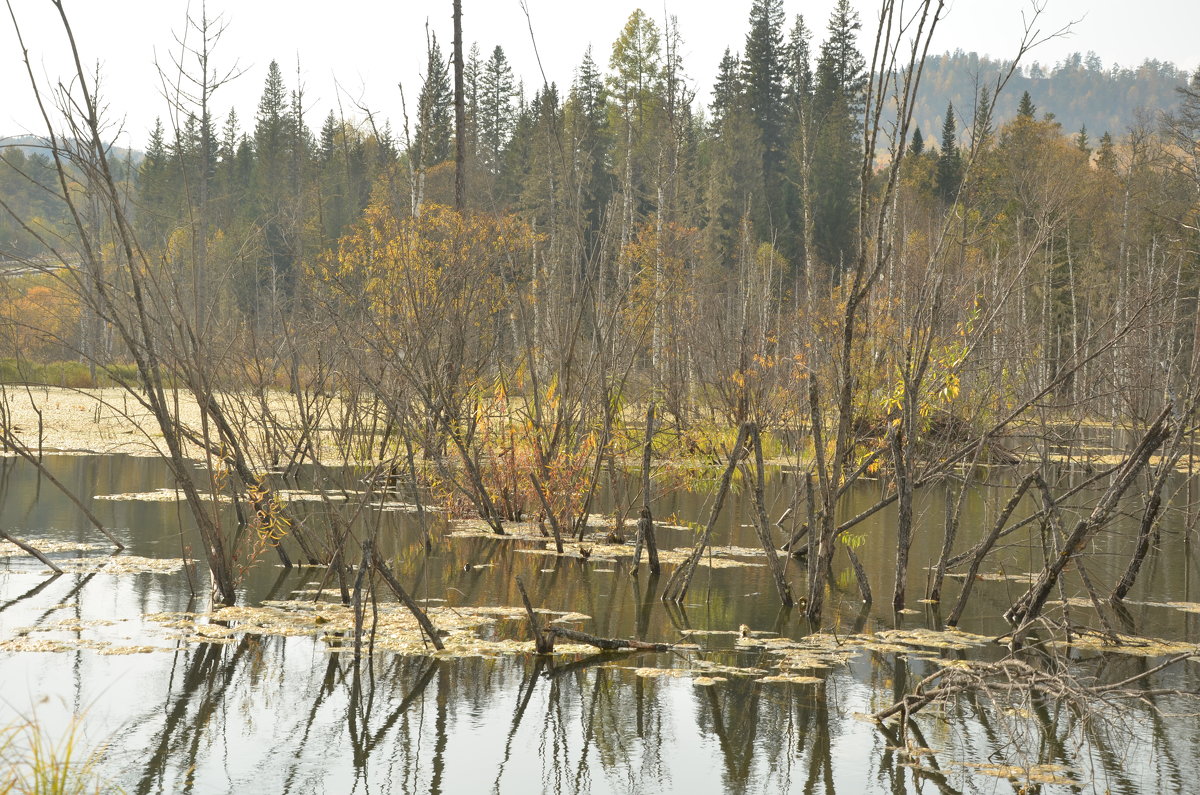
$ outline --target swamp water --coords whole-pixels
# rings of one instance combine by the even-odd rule
[[[193,593],[179,559],[182,542],[196,548],[185,506],[170,499],[97,499],[102,495],[144,495],[170,486],[167,472],[157,460],[122,456],[52,456],[47,466],[127,543],[126,564],[109,563],[104,543],[65,498],[23,461],[0,458],[0,528],[47,548],[67,572],[53,578],[35,558],[0,549],[0,727],[33,716],[49,740],[60,737],[79,715],[79,746],[102,749],[99,771],[105,787],[126,792],[460,793],[491,792],[1018,792],[1184,792],[1200,790],[1198,704],[1168,694],[1141,702],[1097,703],[1086,713],[1051,700],[965,696],[917,714],[904,753],[864,715],[887,707],[941,665],[1002,658],[1005,649],[985,641],[1008,630],[1000,615],[1024,588],[1023,573],[1037,570],[1042,552],[1036,533],[1014,533],[1003,553],[986,562],[958,634],[943,634],[939,606],[919,602],[942,539],[945,491],[923,495],[909,585],[911,611],[893,617],[889,608],[894,543],[887,511],[856,529],[877,602],[863,612],[844,552],[834,562],[841,575],[820,632],[814,636],[799,610],[782,610],[748,524],[748,502],[737,493],[728,502],[713,543],[734,548],[700,568],[682,607],[666,606],[658,597],[667,576],[630,575],[626,562],[595,540],[590,559],[530,553],[541,541],[438,536],[428,555],[412,516],[384,510],[385,549],[401,581],[449,634],[445,656],[388,634],[405,619],[392,603],[378,604],[378,653],[356,665],[344,639],[345,614],[332,583],[314,603],[325,570],[305,567],[286,571],[267,553],[245,574],[238,610],[210,616],[206,585]],[[1200,638],[1199,572],[1182,514],[1171,515],[1129,601],[1123,631],[1193,649]],[[566,624],[594,635],[681,644],[670,652],[601,653],[572,645],[550,658],[535,658],[513,575],[521,575],[538,610],[567,612]],[[1085,644],[1059,654],[1076,675],[1117,682],[1154,666],[1168,647],[1115,651]],[[1125,565],[1136,519],[1128,518],[1097,540],[1088,568],[1093,580],[1110,585]],[[966,501],[956,552],[973,544],[1008,498],[1009,489],[978,485]],[[697,522],[706,517],[708,495],[683,492],[656,502],[655,515]],[[1148,678],[1145,688],[1195,691],[1200,685],[1200,665],[1193,659]],[[789,506],[797,482],[782,471],[767,486],[772,517]],[[867,482],[852,493],[845,515],[873,504],[880,488]],[[691,547],[690,529],[659,529],[660,549]],[[1074,623],[1099,626],[1093,610],[1075,599],[1070,607]],[[801,594],[804,566],[791,562],[787,577]],[[949,581],[940,611],[952,607],[961,581]]]

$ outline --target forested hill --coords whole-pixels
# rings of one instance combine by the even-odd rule
[[[1170,62],[1147,60],[1137,67],[1105,66],[1094,53],[1075,53],[1051,68],[1035,63],[1018,71],[994,104],[993,121],[1002,124],[1016,117],[1019,99],[1027,90],[1040,115],[1051,112],[1066,133],[1074,133],[1085,127],[1094,142],[1106,131],[1119,138],[1138,123],[1140,110],[1146,111],[1145,121],[1152,125],[1157,123],[1159,111],[1171,110],[1179,104],[1176,88],[1187,84],[1188,71]],[[942,128],[946,106],[952,103],[957,118],[970,120],[973,116],[977,90],[1008,70],[1005,62],[959,50],[927,59],[914,120],[928,140]]]

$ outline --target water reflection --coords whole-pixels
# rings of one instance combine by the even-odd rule
[[[90,647],[55,653],[0,653],[5,721],[34,707],[51,734],[82,713],[87,742],[106,745],[105,776],[129,792],[603,792],[990,792],[1010,785],[976,765],[1055,765],[1075,784],[1045,784],[1043,790],[1188,791],[1200,785],[1190,761],[1200,752],[1200,725],[1179,715],[1195,708],[1171,695],[1155,695],[1162,715],[1137,702],[1085,704],[1035,693],[965,693],[886,732],[855,717],[891,705],[947,661],[1001,657],[1003,649],[865,653],[825,672],[819,685],[768,683],[734,675],[709,687],[684,678],[638,676],[635,668],[689,667],[698,657],[693,652],[453,659],[416,656],[333,654],[319,638],[240,635],[230,642],[186,644],[155,653],[109,657]],[[530,554],[523,542],[440,538],[427,553],[418,529],[390,514],[385,547],[415,598],[457,605],[519,605],[514,576],[523,577],[537,606],[586,612],[589,633],[675,642],[692,629],[732,632],[743,622],[759,632],[799,638],[811,630],[797,612],[778,608],[766,568],[700,569],[685,605],[661,602],[662,578],[616,565]],[[38,563],[16,557],[0,560],[0,638],[14,637],[19,629],[71,617],[75,623],[55,635],[90,642],[118,633],[125,644],[144,641],[142,615],[205,609],[182,574],[44,576]],[[1190,600],[1192,576],[1188,534],[1182,526],[1168,525],[1127,609],[1112,615],[1125,631],[1196,642],[1196,615],[1149,603]],[[33,468],[0,459],[0,523],[31,538],[95,542],[86,523],[41,487]],[[174,503],[94,502],[94,508],[138,556],[176,557],[190,530]],[[146,491],[166,485],[165,473],[150,459],[55,458],[55,475],[88,494]],[[941,627],[938,605],[902,617],[861,609],[851,580],[827,629],[842,637],[897,626]],[[247,576],[242,595],[247,604],[307,593],[323,584],[324,570],[284,570],[264,561]],[[1155,659],[1077,651],[1069,654],[1070,676],[1091,681],[1121,681],[1152,669]],[[1011,581],[979,582],[963,628],[997,635],[1007,628],[997,617],[1016,595]],[[734,635],[694,635],[708,661],[745,668],[773,665],[766,650],[735,645]],[[887,518],[870,525],[861,555],[879,594],[889,585]],[[998,490],[978,489],[968,498],[962,532],[965,549],[1006,497]],[[1123,566],[1131,535],[1105,536],[1091,576],[1108,579]],[[1200,666],[1190,663],[1156,674],[1141,685],[1148,692],[1197,688]],[[720,543],[751,544],[744,506],[735,502]],[[914,550],[913,561],[933,560],[941,541],[939,522],[931,519]],[[1010,571],[1028,571],[1041,551],[1017,543],[1003,554]],[[703,495],[675,495],[663,515],[701,516]],[[1035,646],[1021,659],[1043,671],[1064,669],[1067,659]],[[497,623],[496,636],[525,638],[523,621]],[[668,548],[689,544],[687,531],[665,530],[661,543]],[[791,500],[792,483],[772,483],[776,509]],[[925,515],[943,516],[934,494]],[[934,749],[934,754],[905,755],[903,748]],[[959,584],[949,581],[946,599],[956,597]]]

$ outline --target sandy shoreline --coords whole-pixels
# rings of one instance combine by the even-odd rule
[[[118,387],[95,389],[77,389],[41,386],[30,387],[6,385],[0,389],[6,420],[19,440],[31,450],[48,453],[123,454],[143,456],[162,456],[167,454],[162,433],[154,416],[126,390]],[[189,428],[199,431],[201,419],[198,404],[190,393],[182,390],[176,393],[168,391],[168,399],[175,403],[179,420]],[[268,397],[270,410],[283,425],[299,424],[294,396],[282,391]],[[249,453],[253,455],[266,448],[264,430],[252,428]],[[205,457],[199,446],[185,442],[185,455],[197,461]],[[331,444],[327,444],[329,463],[336,464],[340,460]],[[331,434],[325,431],[316,442],[320,446]]]

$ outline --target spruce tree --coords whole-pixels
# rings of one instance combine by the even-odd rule
[[[807,280],[809,251],[811,247],[812,217],[811,167],[814,143],[813,95],[814,91],[814,77],[812,67],[811,42],[812,34],[801,14],[796,16],[788,42],[788,69],[786,96],[790,134],[787,138],[787,205],[784,209],[788,219],[788,235],[779,239],[780,247],[786,258],[804,271]]]
[[[606,162],[611,139],[607,122],[607,99],[602,75],[592,56],[592,51],[589,45],[578,69],[568,102],[572,122],[571,136],[578,154],[574,161],[580,172],[576,178],[581,183],[580,208],[585,228],[585,252],[592,252],[598,243],[605,210],[612,195],[613,188]]]
[[[722,122],[728,113],[740,105],[743,92],[740,71],[740,61],[737,55],[732,54],[727,47],[718,68],[718,73],[712,91],[710,124],[713,130],[719,132]]]
[[[508,141],[515,121],[514,115],[515,83],[510,65],[501,47],[497,46],[483,66],[479,79],[478,114],[478,127],[480,159],[485,167],[494,173],[499,168],[502,152]]]
[[[172,195],[175,188],[171,163],[161,118],[156,118],[144,157],[139,167],[141,227],[155,239],[164,237],[170,221],[176,211]]]
[[[746,39],[745,55],[741,63],[741,80],[746,106],[757,129],[762,146],[764,178],[771,178],[778,175],[783,149],[783,132],[785,115],[784,90],[788,65],[783,40],[783,16],[782,0],[754,0],[750,13],[750,30]]]
[[[452,146],[453,114],[453,97],[448,64],[441,51],[436,35],[432,35],[428,46],[426,72],[423,85],[419,96],[417,130],[413,145],[413,160],[420,167],[426,168],[446,160],[450,157]]]
[[[922,155],[924,151],[924,139],[919,127],[916,127],[912,135],[910,145],[908,151],[911,156],[918,157]]]
[[[856,255],[857,209],[861,162],[861,147],[859,113],[862,107],[865,84],[865,61],[855,45],[855,37],[862,24],[847,0],[840,0],[830,17],[827,39],[822,45],[817,67],[813,107],[814,120],[818,126],[815,136],[812,177],[814,240],[818,253],[831,268],[840,268]]]
[[[1092,153],[1092,149],[1090,145],[1090,141],[1085,123],[1081,128],[1075,138],[1075,144],[1079,151],[1090,159]]]
[[[980,88],[975,115],[971,131],[971,149],[976,152],[985,150],[990,146],[994,131],[992,120],[994,105],[989,87],[985,85]]]
[[[802,15],[797,15],[788,41],[788,71],[786,91],[788,102],[793,113],[797,113],[812,99],[813,85],[811,46],[812,34]]]
[[[1017,117],[1032,121],[1036,113],[1036,108],[1031,99],[1029,92],[1025,91],[1023,93],[1018,106]]]
[[[322,126],[319,137],[319,152],[322,163],[328,163],[332,158],[334,154],[336,142],[337,124],[337,120],[332,110],[330,110]]]
[[[1096,158],[1097,167],[1102,170],[1112,173],[1116,173],[1117,167],[1117,161],[1114,143],[1110,133],[1107,130],[1101,137]]]
[[[261,212],[275,212],[278,206],[281,186],[285,184],[286,169],[289,161],[290,125],[288,110],[287,93],[278,63],[273,60],[269,63],[267,76],[257,110],[253,137],[256,160],[256,180],[257,203]]]
[[[938,157],[936,173],[936,186],[939,197],[946,203],[951,203],[956,199],[962,178],[962,159],[957,143],[957,126],[953,107],[948,104],[942,131],[940,153]]]
[[[818,68],[817,96],[818,112],[825,111],[835,101],[835,95],[840,93],[854,116],[862,110],[867,77],[865,59],[857,48],[856,37],[862,26],[858,14],[850,5],[848,0],[839,0],[828,22],[828,37],[822,45]]]

